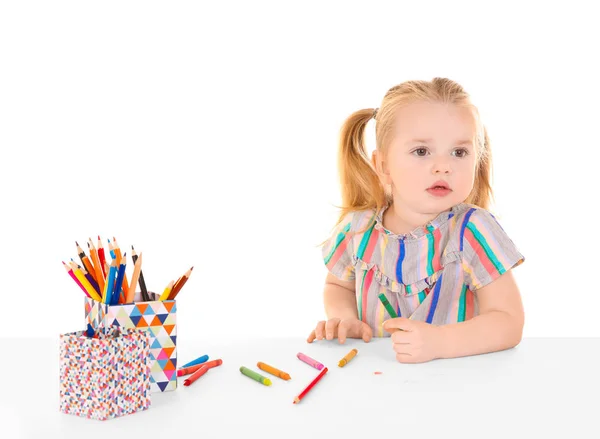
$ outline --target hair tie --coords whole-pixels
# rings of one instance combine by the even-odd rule
[[[376,116],[378,112],[379,108],[375,108],[373,112],[372,118],[375,119],[376,119]]]

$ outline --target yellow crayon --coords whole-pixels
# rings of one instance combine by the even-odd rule
[[[355,357],[358,351],[356,350],[358,349],[353,349],[340,360],[338,364],[339,367],[343,367]]]

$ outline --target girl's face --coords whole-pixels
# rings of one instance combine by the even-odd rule
[[[410,209],[414,212],[433,213],[444,211],[466,200],[472,190],[475,176],[476,154],[474,142],[476,129],[475,121],[470,110],[450,104],[418,102],[399,109],[396,120],[395,130],[385,158],[381,153],[375,152],[375,160],[382,183],[392,187],[393,202],[398,206]],[[447,183],[448,191],[430,189],[439,181]]]

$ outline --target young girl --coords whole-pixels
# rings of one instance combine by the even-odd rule
[[[392,88],[387,92],[379,109],[367,109],[354,112],[342,126],[339,156],[343,205],[339,221],[331,237],[323,246],[323,256],[328,272],[324,292],[324,303],[328,321],[319,322],[306,341],[337,338],[342,344],[347,337],[360,338],[367,342],[374,336],[389,336],[398,361],[412,363],[498,351],[516,346],[521,341],[524,315],[520,293],[511,271],[525,259],[487,208],[492,191],[490,185],[491,157],[490,142],[477,110],[462,87],[449,79],[435,78],[431,81],[408,81]],[[376,148],[369,161],[364,143],[364,130],[371,118],[376,119]],[[391,319],[379,296],[383,293],[399,317]]]

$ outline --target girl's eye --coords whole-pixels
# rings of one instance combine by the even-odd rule
[[[457,157],[462,158],[469,154],[467,150],[463,148],[453,151],[458,154]]]
[[[425,148],[418,148],[414,150],[413,153],[414,154],[416,153],[417,156],[425,156],[427,153],[427,149]]]

